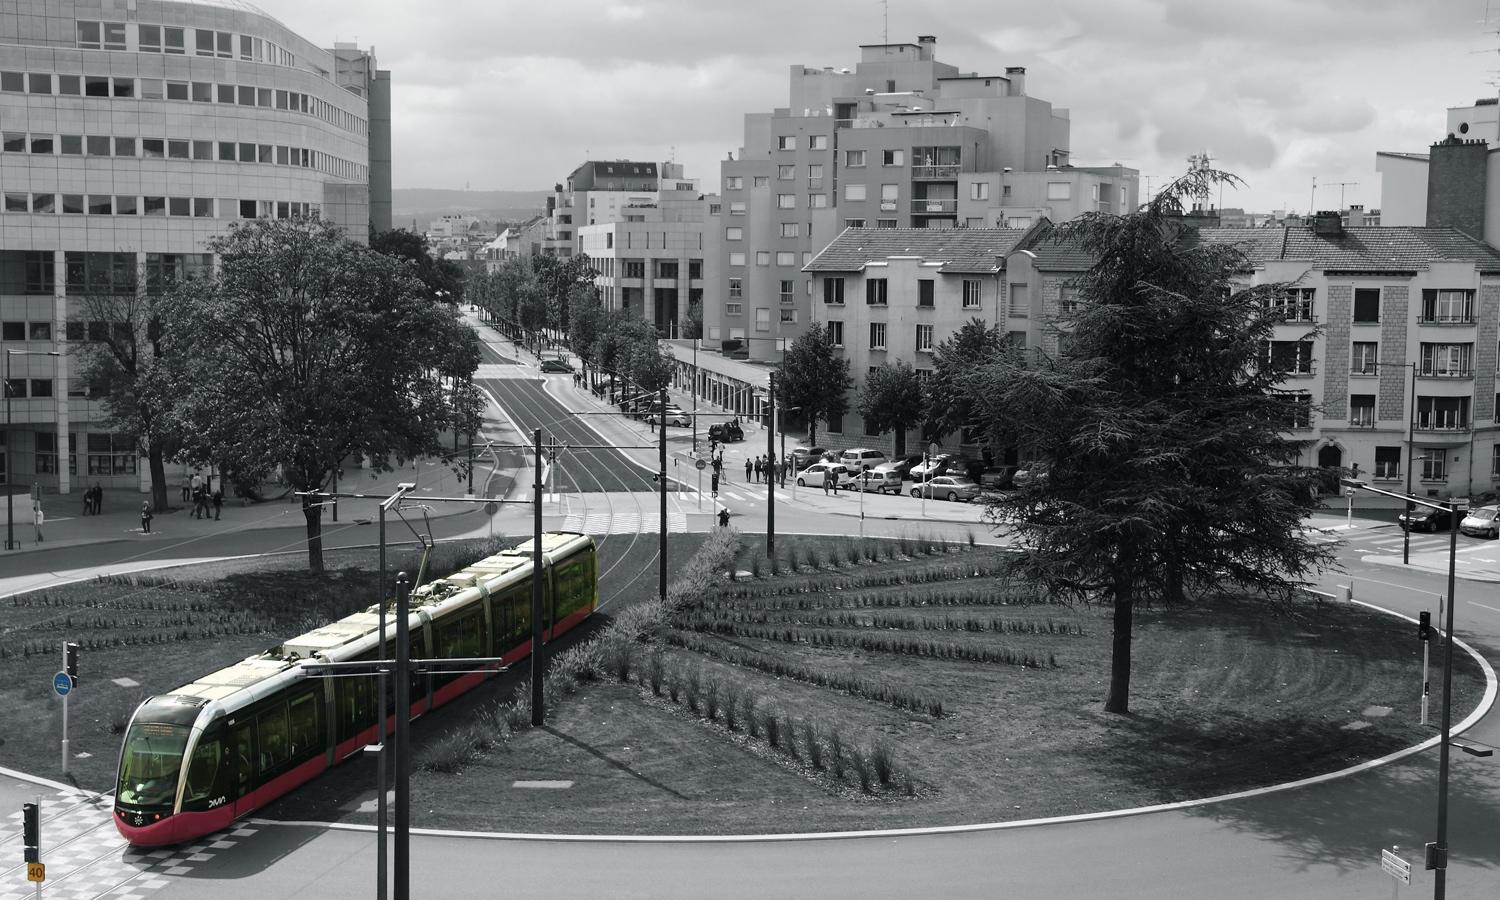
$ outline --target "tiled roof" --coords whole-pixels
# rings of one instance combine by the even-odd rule
[[[1218,243],[1234,243],[1242,249],[1253,264],[1282,260],[1309,263],[1314,269],[1361,271],[1410,271],[1427,268],[1433,261],[1454,261],[1473,262],[1482,269],[1500,269],[1500,251],[1451,227],[1373,226],[1347,227],[1337,234],[1317,234],[1305,226],[1265,229],[1243,228],[1213,228],[1200,230],[1200,239]]]
[[[861,229],[849,228],[839,235],[802,269],[809,272],[853,272],[862,270],[867,263],[892,257],[915,256],[929,262],[942,262],[939,272],[957,274],[990,274],[997,271],[997,259],[1010,252],[1027,233],[1027,229]]]

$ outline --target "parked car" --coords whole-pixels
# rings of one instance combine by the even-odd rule
[[[1470,497],[1469,506],[1472,509],[1500,504],[1500,492],[1494,491],[1486,491]]]
[[[847,468],[840,463],[823,461],[813,463],[798,474],[796,480],[797,486],[807,486],[822,487],[826,479],[832,479],[834,489],[850,486],[853,482],[853,477]]]
[[[791,450],[794,470],[800,472],[809,465],[822,459],[827,450],[821,447],[806,448],[799,446]]]
[[[863,492],[872,491],[882,493],[900,494],[904,483],[900,475],[890,469],[881,466],[857,473],[854,477],[854,488]]]
[[[917,481],[922,480],[930,476],[952,475],[966,477],[971,461],[962,454],[953,453],[931,456],[925,464],[920,463],[911,467],[910,476],[912,480]]]
[[[1469,510],[1469,514],[1460,522],[1459,528],[1464,534],[1485,537],[1492,539],[1500,538],[1500,506],[1491,505]]]
[[[983,488],[995,490],[1004,490],[1014,487],[1014,477],[1019,470],[1018,466],[1005,466],[991,467],[983,470],[977,480]]]
[[[540,367],[541,373],[571,373],[575,370],[570,364],[563,360],[559,359],[549,359],[542,361]]]
[[[1045,479],[1047,475],[1046,465],[1042,463],[1036,463],[1016,471],[1012,477],[1012,483],[1014,487],[1023,487],[1037,480]]]
[[[980,485],[966,477],[954,475],[943,475],[915,483],[911,491],[911,496],[918,498],[943,499],[951,501],[969,501],[979,496],[981,492]]]
[[[732,421],[713,424],[709,426],[708,434],[710,439],[723,443],[744,441],[744,431],[738,423]]]
[[[654,409],[647,415],[646,420],[649,424],[655,425],[659,420],[664,419],[667,425],[681,427],[687,427],[691,422],[691,417],[679,407],[670,404],[665,407],[664,413],[659,409]]]
[[[1410,514],[1404,511],[1398,515],[1398,523],[1401,528],[1417,531],[1435,532],[1441,530],[1445,531],[1451,529],[1452,522],[1450,510],[1444,509],[1438,509],[1422,506],[1415,506]]]
[[[903,479],[909,478],[912,467],[921,463],[923,459],[922,454],[911,454],[899,456],[877,466],[876,469],[883,470],[888,469],[894,471]]]
[[[887,458],[882,451],[863,448],[845,449],[838,460],[853,472],[868,470],[886,462]]]

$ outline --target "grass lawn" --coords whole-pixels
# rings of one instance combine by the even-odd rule
[[[743,575],[675,614],[670,626],[555,705],[544,728],[522,730],[454,772],[422,771],[412,777],[414,826],[549,833],[768,833],[984,822],[1103,810],[1200,797],[1332,771],[1421,741],[1434,732],[1417,725],[1420,651],[1409,624],[1340,603],[1275,610],[1248,599],[1216,598],[1179,609],[1137,609],[1131,716],[1101,712],[1109,668],[1110,610],[1055,603],[1000,578],[995,549],[783,536],[775,563],[746,548],[732,566]],[[62,638],[84,639],[83,681],[72,705],[71,745],[93,755],[73,765],[80,785],[110,787],[123,716],[140,696],[168,689],[371,601],[369,576],[351,569],[317,585],[296,574],[301,558],[291,557],[281,572],[253,576],[224,567],[182,573],[175,587],[140,577],[0,601],[0,701],[35,728],[8,730],[0,764],[55,777],[60,706],[49,687]],[[342,766],[259,813],[275,818],[374,821],[358,804],[373,796],[374,763],[362,760]],[[610,538],[601,544],[604,608],[571,643],[587,638],[633,602],[656,595],[655,569],[641,576],[636,544]],[[417,758],[509,696],[520,677],[505,674],[413,726]],[[1470,710],[1483,691],[1481,673],[1464,655],[1455,671],[1455,711]],[[701,535],[671,536],[674,567],[698,546]],[[160,642],[86,649],[131,634]],[[565,782],[566,788],[517,788],[516,782]]]

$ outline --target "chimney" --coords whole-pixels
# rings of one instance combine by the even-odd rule
[[[1484,240],[1485,205],[1488,147],[1485,140],[1463,140],[1450,134],[1445,140],[1432,145],[1429,159],[1426,226],[1431,227],[1453,227],[1478,240]]]
[[[1340,236],[1342,232],[1342,214],[1338,211],[1329,211],[1325,210],[1314,213],[1309,220],[1310,227],[1313,234],[1323,236]]]
[[[1026,71],[1024,67],[1015,66],[1005,68],[1006,76],[1010,83],[1009,96],[1025,96],[1025,75]]]
[[[919,59],[929,61],[934,59],[935,55],[935,51],[936,37],[929,35],[918,36],[919,54]]]

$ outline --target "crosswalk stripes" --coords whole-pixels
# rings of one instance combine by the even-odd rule
[[[42,858],[47,868],[43,893],[50,900],[86,900],[107,895],[112,900],[143,900],[171,883],[168,877],[192,873],[195,864],[212,859],[218,851],[231,847],[258,830],[245,823],[193,843],[158,849],[131,847],[113,826],[109,798],[93,798],[80,792],[58,792],[42,798],[43,839]],[[35,886],[25,880],[25,868],[19,866],[0,882],[0,900],[27,900],[35,896]],[[0,821],[0,841],[19,835],[21,814],[18,810]]]
[[[566,517],[562,530],[590,534],[620,534],[655,533],[659,531],[660,515],[656,512],[603,512],[584,514],[571,514]],[[668,512],[667,529],[669,533],[687,533],[687,518],[684,512]]]

